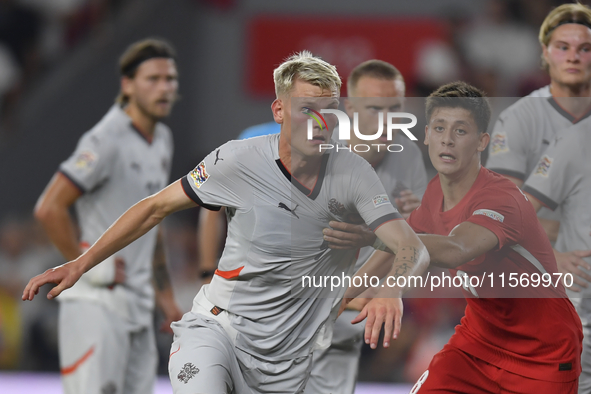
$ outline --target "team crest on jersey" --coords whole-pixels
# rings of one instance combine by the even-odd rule
[[[206,166],[204,162],[202,161],[190,174],[190,175],[194,182],[194,183],[198,189],[199,188],[206,182],[209,177],[208,173],[206,171]]]
[[[538,176],[548,177],[548,175],[549,171],[554,159],[546,155],[544,155],[540,160],[536,169],[534,175],[540,175]]]
[[[88,150],[84,151],[81,151],[76,158],[75,166],[80,169],[89,169],[92,165],[98,158],[98,156],[95,152]]]
[[[497,221],[502,222],[504,221],[504,216],[501,214],[495,211],[486,209],[480,209],[473,212],[473,215],[483,215]]]
[[[191,363],[186,363],[182,368],[177,377],[180,381],[186,384],[191,379],[198,373],[199,373],[199,369]]]
[[[497,133],[493,134],[491,144],[491,155],[509,151],[509,149],[507,143],[507,136],[505,132],[499,132],[501,133]]]
[[[346,210],[345,206],[334,198],[333,198],[329,200],[328,205],[329,210],[333,215],[338,216],[343,216],[346,211]]]
[[[373,197],[373,204],[375,208],[386,204],[390,204],[390,201],[387,195],[385,194],[381,194],[383,195],[377,195]]]

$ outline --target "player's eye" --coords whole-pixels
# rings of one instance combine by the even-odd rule
[[[582,48],[581,47],[581,51],[585,53],[587,53],[591,52],[591,47],[587,46],[586,46]]]
[[[466,134],[466,131],[462,129],[456,129],[456,132],[459,134]]]
[[[444,131],[444,127],[440,126],[436,126],[435,125],[434,130],[438,132],[442,132]]]

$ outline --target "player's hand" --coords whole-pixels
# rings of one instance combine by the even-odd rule
[[[365,246],[370,246],[374,244],[376,237],[372,230],[366,224],[353,224],[334,221],[330,221],[328,225],[332,228],[326,228],[323,230],[324,240],[328,242],[329,249],[358,249]]]
[[[367,318],[364,337],[366,344],[370,344],[371,349],[376,349],[382,324],[384,324],[384,348],[390,347],[390,339],[396,339],[399,334],[401,326],[401,321],[403,313],[403,304],[401,298],[375,298],[365,305],[361,312],[351,323],[355,324],[360,322]]]
[[[35,295],[39,293],[39,288],[45,284],[49,283],[53,283],[57,285],[48,293],[47,298],[50,299],[57,297],[62,291],[71,287],[75,284],[82,275],[83,271],[76,262],[78,261],[75,260],[48,270],[42,274],[38,275],[31,279],[23,291],[22,300],[28,300],[32,301]]]
[[[160,331],[163,332],[172,334],[173,332],[170,326],[173,322],[181,320],[183,316],[183,313],[174,300],[168,302],[162,302],[161,300],[161,305],[162,311],[164,315],[164,320],[160,327]]]
[[[345,309],[349,310],[358,311],[362,311],[365,306],[371,301],[371,298],[355,298],[348,302]]]
[[[400,214],[406,219],[410,216],[410,213],[420,205],[420,200],[411,190],[407,189],[400,192],[399,196],[394,201],[398,209]]]
[[[587,288],[591,280],[591,276],[579,268],[580,267],[591,271],[591,265],[582,258],[591,256],[591,250],[578,250],[562,253],[554,250],[554,254],[556,259],[559,272],[564,275],[568,273],[572,274],[573,280],[573,285],[567,289],[576,292],[580,292],[583,288]]]

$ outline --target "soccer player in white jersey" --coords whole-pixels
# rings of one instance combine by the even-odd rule
[[[560,207],[562,215],[560,228],[555,248],[560,251],[591,249],[591,209],[589,209],[589,197],[591,193],[591,163],[588,159],[588,150],[591,146],[591,137],[589,126],[581,123],[570,127],[553,140],[536,167],[525,183],[524,189],[536,210],[546,207],[553,210]],[[588,300],[591,296],[591,288],[587,287],[579,293],[570,292],[569,295],[581,319],[584,336],[582,357],[581,361],[582,371],[579,381],[579,393],[589,393],[591,389],[591,304]],[[586,262],[591,263],[591,258],[585,257]]]
[[[39,199],[34,212],[54,244],[67,260],[76,260],[130,206],[163,188],[168,182],[173,152],[173,142],[170,129],[158,121],[169,114],[176,98],[178,86],[174,49],[162,40],[148,39],[132,44],[120,58],[121,89],[117,102],[93,128],[82,136],[74,153],[63,162]],[[154,295],[168,323],[181,318],[182,314],[174,299],[167,270],[161,234],[154,229],[139,241],[121,250],[81,277],[79,282],[60,296],[59,335],[59,349],[62,380],[65,394],[152,393],[157,367],[157,352],[153,327]],[[80,239],[68,210],[74,204],[80,231]]]
[[[339,289],[336,298],[326,298],[326,288],[302,285],[304,276],[320,278],[351,273],[356,255],[355,251],[334,251],[322,240],[322,232],[331,220],[358,214],[390,249],[398,253],[392,267],[401,277],[423,272],[428,264],[428,254],[418,238],[390,203],[378,177],[365,160],[350,152],[320,152],[319,144],[328,142],[337,118],[326,116],[326,126],[313,125],[313,139],[307,139],[307,126],[311,111],[337,107],[341,81],[334,67],[304,51],[290,58],[274,71],[277,98],[272,105],[274,119],[282,125],[281,134],[230,142],[213,151],[189,174],[160,192],[141,201],[122,215],[87,252],[77,259],[33,278],[24,290],[23,299],[32,299],[40,286],[46,283],[58,283],[48,296],[53,298],[75,283],[82,274],[147,232],[170,213],[198,205],[212,210],[224,205],[229,211],[230,220],[225,249],[211,284],[203,287],[195,299],[193,309],[172,326],[176,337],[171,349],[169,371],[174,393],[259,393],[290,394],[303,392],[311,367],[313,349],[330,344],[332,321],[336,315],[344,289]],[[384,347],[399,333],[402,308],[399,298],[402,288],[380,288],[377,297],[366,305],[361,314],[367,318],[366,328],[372,348],[376,348],[382,324],[385,324]]]
[[[389,199],[405,218],[418,206],[427,186],[427,176],[421,152],[414,142],[396,130],[392,141],[387,141],[387,112],[402,112],[405,84],[402,74],[391,64],[378,60],[369,60],[354,68],[347,79],[347,84],[349,97],[345,102],[345,107],[350,119],[354,119],[354,113],[358,114],[360,132],[367,135],[375,135],[379,127],[378,114],[383,113],[383,137],[378,141],[373,141],[368,151],[356,148],[358,144],[368,144],[352,131],[350,141],[344,141],[354,151],[369,162],[374,168],[388,195]],[[350,323],[360,311],[354,309],[358,302],[354,300],[335,322],[331,346],[325,350],[316,350],[314,357],[314,365],[305,392],[310,394],[319,393],[353,393],[356,383],[364,329],[363,325],[354,325]],[[361,249],[355,267],[357,271],[369,258],[375,249],[369,246]],[[401,152],[397,146],[392,153],[386,149],[386,145],[397,144],[404,148]],[[378,147],[375,142],[383,145]]]
[[[506,176],[520,187],[536,165],[545,150],[556,135],[574,124],[582,123],[591,124],[591,9],[586,5],[575,3],[561,5],[550,12],[542,24],[539,34],[539,40],[542,47],[542,62],[550,77],[551,81],[549,85],[533,92],[502,112],[494,127],[491,137],[487,167]],[[576,276],[576,283],[582,287],[587,287],[591,277],[578,269],[580,267],[591,268],[581,257],[591,256],[590,250],[559,253],[555,252],[559,270],[564,273],[569,272]],[[558,231],[560,216],[559,212],[553,212],[543,207],[539,212],[539,218],[551,241],[555,241]]]

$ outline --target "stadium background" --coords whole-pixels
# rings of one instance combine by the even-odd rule
[[[72,152],[80,135],[94,125],[108,109],[118,91],[117,59],[129,43],[151,35],[167,39],[177,48],[181,98],[169,119],[165,121],[174,130],[175,146],[172,180],[186,174],[202,157],[249,126],[271,120],[270,105],[274,97],[271,71],[290,53],[307,48],[335,65],[343,78],[360,62],[375,57],[398,66],[406,79],[408,96],[425,97],[435,86],[461,78],[485,90],[490,97],[520,97],[549,82],[539,65],[540,50],[536,32],[548,11],[563,1],[543,0],[329,0],[321,1],[221,0],[0,0],[0,392],[26,392],[38,375],[56,382],[58,368],[56,344],[57,305],[40,297],[32,303],[20,302],[21,291],[30,277],[63,261],[31,218],[33,205],[59,164]],[[390,350],[364,350],[359,380],[403,385],[418,379],[433,355],[447,341],[463,312],[464,300],[413,299],[406,302],[402,334]],[[183,309],[188,310],[200,285],[195,231],[198,209],[174,215],[166,221],[168,255],[177,297]],[[160,374],[165,374],[171,337],[161,334],[158,339],[161,352]]]

